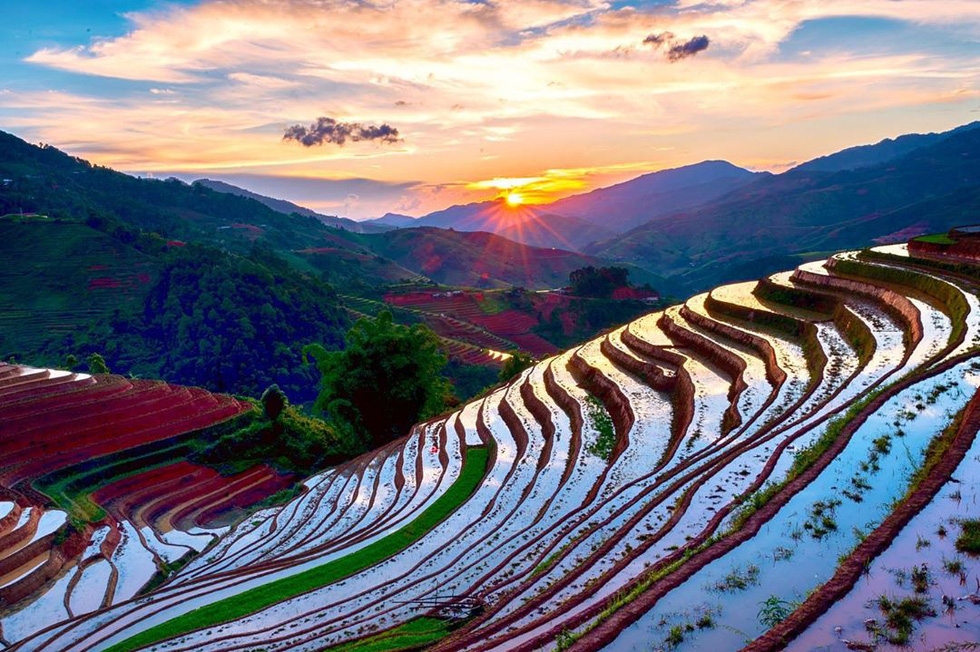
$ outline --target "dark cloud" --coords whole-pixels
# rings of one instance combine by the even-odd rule
[[[704,35],[700,35],[692,38],[687,42],[671,46],[666,55],[669,61],[674,62],[694,55],[708,48],[710,42],[708,37]]]
[[[349,140],[354,142],[367,140],[371,140],[385,143],[394,143],[400,141],[398,129],[385,124],[379,126],[369,125],[365,126],[358,123],[350,123],[340,122],[330,117],[319,117],[316,122],[308,127],[301,125],[294,125],[286,129],[282,140],[293,140],[300,143],[305,147],[309,147],[330,143],[342,146]]]
[[[642,43],[652,45],[654,49],[658,49],[662,46],[668,46],[665,56],[671,62],[675,62],[694,55],[708,48],[710,42],[709,38],[705,35],[696,36],[687,41],[682,43],[678,43],[674,34],[668,31],[657,34],[651,34],[646,37]]]
[[[652,45],[656,49],[663,45],[669,41],[673,40],[674,36],[671,32],[664,32],[659,34],[650,34],[644,39],[643,43]]]

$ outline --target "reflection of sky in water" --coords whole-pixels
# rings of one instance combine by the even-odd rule
[[[607,649],[612,650],[648,650],[653,643],[664,641],[672,626],[697,619],[695,605],[705,605],[713,611],[716,627],[689,634],[690,649],[737,649],[764,631],[757,617],[762,602],[774,595],[784,600],[801,601],[810,589],[832,577],[840,555],[852,549],[856,542],[854,527],[867,532],[882,521],[892,500],[904,491],[911,473],[929,440],[947,423],[946,412],[959,410],[968,400],[979,378],[966,372],[968,362],[893,397],[864,423],[844,450],[812,484],[791,499],[754,538],[711,563],[655,605],[653,609],[626,630]],[[905,437],[892,437],[891,452],[880,457],[881,471],[864,476],[873,487],[861,493],[862,502],[858,504],[843,496],[861,462],[867,460],[874,438],[896,431],[893,423],[899,411],[913,409],[915,394],[927,395],[936,384],[953,382],[957,387],[941,395],[935,404],[920,411],[915,419],[902,425]],[[844,501],[835,511],[837,530],[816,541],[803,527],[813,503],[837,497]],[[759,583],[742,591],[723,593],[710,588],[734,570],[744,572],[751,564],[759,567]],[[787,549],[793,549],[789,559],[780,559]],[[801,532],[798,542],[789,535],[795,531]]]

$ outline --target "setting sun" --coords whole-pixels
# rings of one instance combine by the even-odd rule
[[[524,199],[522,195],[517,192],[510,192],[505,195],[505,200],[509,206],[516,206],[520,205],[524,203]]]

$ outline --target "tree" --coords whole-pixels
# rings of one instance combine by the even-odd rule
[[[499,374],[499,381],[505,382],[510,380],[535,363],[535,360],[529,355],[515,350],[511,352],[511,357],[506,360]]]
[[[111,373],[102,355],[98,353],[93,353],[87,357],[87,362],[90,373],[95,374],[107,374]]]
[[[277,385],[273,384],[262,393],[261,400],[265,415],[271,422],[276,422],[282,412],[289,403],[287,397]]]
[[[317,345],[306,347],[303,353],[312,355],[321,374],[320,392],[315,405],[336,427],[378,446],[406,434],[413,424],[442,412],[451,396],[449,381],[438,375],[448,360],[439,352],[437,336],[424,325],[402,326],[395,324],[390,312],[382,311],[375,320],[361,319],[347,332],[345,350],[330,352]]]

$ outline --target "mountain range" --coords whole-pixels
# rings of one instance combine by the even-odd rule
[[[410,221],[403,216],[385,218],[391,226],[428,226],[465,231],[486,231],[530,245],[578,250],[604,259],[634,264],[662,277],[679,294],[697,291],[723,282],[753,278],[843,247],[863,246],[946,229],[964,221],[972,221],[977,205],[973,191],[980,182],[980,123],[975,122],[943,133],[912,134],[851,148],[804,163],[782,173],[751,172],[724,161],[712,161],[646,174],[620,184],[540,205],[510,207],[503,199],[449,207]]]
[[[616,260],[641,262],[647,269],[673,278],[692,291],[702,290],[725,280],[745,280],[771,273],[798,259],[819,257],[821,252],[900,240],[917,235],[946,230],[955,225],[976,220],[976,190],[980,183],[980,132],[973,124],[940,137],[918,140],[923,146],[873,165],[828,172],[797,168],[781,174],[763,177],[731,193],[691,209],[656,218],[624,234],[584,247],[588,253]],[[886,150],[894,147],[885,142]]]
[[[23,171],[33,172],[0,192],[0,210],[70,211],[82,207],[90,213],[110,215],[139,228],[243,252],[262,242],[305,270],[318,272],[334,283],[374,284],[421,277],[452,284],[473,276],[467,268],[486,248],[486,243],[439,232],[488,232],[517,243],[544,250],[554,248],[586,255],[565,259],[571,264],[589,265],[598,260],[632,265],[637,279],[660,279],[660,290],[679,297],[727,281],[750,279],[842,247],[862,246],[948,228],[975,219],[976,189],[980,182],[980,131],[976,122],[942,133],[912,134],[852,148],[812,160],[780,174],[751,172],[724,161],[709,161],[643,175],[629,181],[542,205],[509,205],[503,199],[449,207],[418,218],[390,213],[369,223],[322,215],[283,200],[269,198],[220,182],[201,180],[190,186],[174,179],[163,181],[134,178],[76,160],[50,147],[39,149],[6,134],[0,135],[0,175],[16,178]],[[555,281],[550,259],[541,278],[534,269],[542,254],[526,250],[519,256],[530,269],[518,275],[527,287],[550,287]],[[398,251],[408,239],[397,231],[408,226],[427,227],[411,244],[431,251],[428,259]],[[482,284],[492,287],[513,283],[516,277],[499,278],[490,269]],[[57,192],[42,192],[41,176],[57,187]]]

